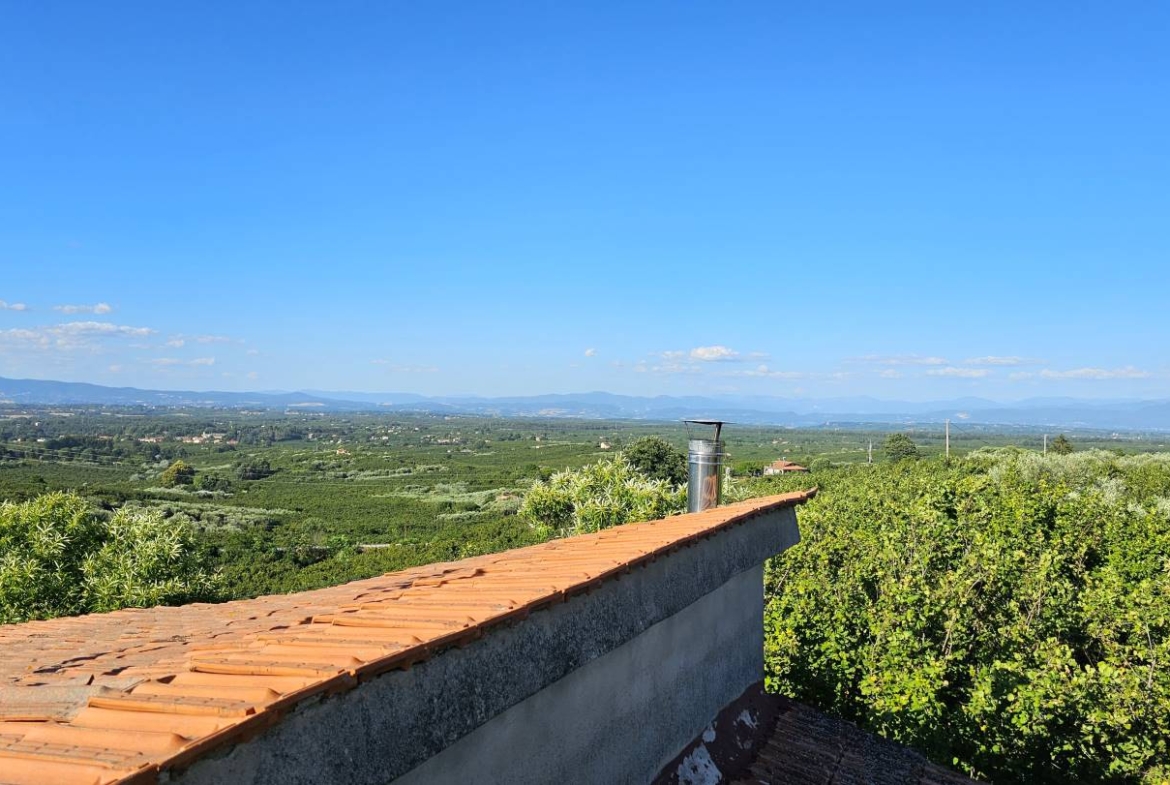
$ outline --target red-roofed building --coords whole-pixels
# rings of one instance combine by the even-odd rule
[[[810,472],[808,468],[786,460],[777,460],[765,468],[763,473],[767,476],[789,473],[805,473]]]

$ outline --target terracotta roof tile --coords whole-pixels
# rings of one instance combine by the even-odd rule
[[[411,569],[311,592],[226,603],[140,609],[0,627],[0,781],[9,782],[99,783],[153,781],[161,769],[185,765],[214,747],[243,739],[267,726],[294,704],[312,695],[352,689],[359,681],[424,660],[446,647],[471,642],[495,626],[515,622],[531,612],[590,590],[605,580],[758,515],[806,501],[816,490],[771,497],[662,520],[627,525],[499,554]]]

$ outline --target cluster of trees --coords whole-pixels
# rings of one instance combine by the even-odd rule
[[[236,476],[241,480],[258,480],[266,478],[276,473],[267,459],[254,458],[242,461],[236,466]]]
[[[201,490],[226,492],[231,490],[232,484],[228,478],[217,474],[198,474],[197,469],[180,458],[171,464],[159,475],[159,482],[163,487],[172,488],[183,486],[192,486]],[[265,479],[276,472],[267,459],[249,458],[240,461],[235,468],[235,474],[238,479],[248,481]]]
[[[525,496],[519,512],[541,537],[564,536],[595,531],[631,521],[657,519],[686,510],[686,456],[660,437],[646,437],[635,442],[623,452],[577,470],[564,470],[535,483]]]
[[[1043,455],[1015,450],[994,450],[951,461],[912,460],[832,470],[817,477],[822,492],[800,512],[803,542],[772,562],[767,573],[766,652],[768,687],[845,717],[886,736],[921,749],[938,761],[996,782],[1169,781],[1170,772],[1170,455],[1119,456],[1098,451]],[[770,485],[800,482],[785,477]]]
[[[229,479],[221,475],[210,473],[204,473],[198,475],[194,483],[195,487],[200,490],[214,492],[228,493],[233,489],[233,485]]]
[[[160,485],[167,488],[190,487],[203,491],[226,493],[232,490],[232,482],[222,475],[213,473],[199,473],[195,467],[180,458],[166,468],[159,476]],[[264,479],[275,472],[266,460],[242,461],[236,468],[236,476],[245,480]]]
[[[172,487],[193,485],[197,471],[194,467],[182,460],[177,460],[161,473],[160,480],[161,484],[165,487]]]
[[[178,519],[165,519],[160,511],[124,508],[110,514],[96,509],[77,494],[51,493],[20,504],[0,503],[0,624],[124,608],[213,600],[219,598],[215,577],[205,569],[190,529]]]
[[[917,446],[910,437],[902,433],[892,433],[886,439],[882,449],[889,460],[895,462],[918,459],[920,454]]]
[[[905,433],[892,433],[884,440],[883,451],[889,461],[896,462],[906,460],[916,460],[922,457],[917,444]],[[1073,443],[1063,434],[1059,434],[1053,441],[1051,445],[1051,451],[1059,455],[1066,455],[1072,453],[1075,449]]]
[[[54,437],[20,436],[18,431],[0,434],[0,442],[8,442],[1,452],[8,458],[19,459],[94,462],[132,461],[137,462],[150,460],[156,452],[155,446],[124,438],[116,439],[110,437],[72,433]]]

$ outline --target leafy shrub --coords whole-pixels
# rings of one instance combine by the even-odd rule
[[[675,488],[665,481],[649,479],[620,456],[603,460],[575,471],[564,471],[554,474],[546,481],[535,483],[525,496],[519,512],[541,536],[562,536],[599,530],[630,521],[658,519],[685,510],[685,490]]]
[[[823,491],[801,511],[802,543],[769,564],[766,653],[768,687],[836,713],[969,773],[1003,782],[1168,781],[1170,767],[1170,507],[1164,501],[1170,482],[1170,456],[1118,457],[1110,453],[1085,451],[1063,456],[1000,450],[979,452],[951,464],[921,461],[833,470],[817,477]]]
[[[0,503],[0,624],[131,607],[145,607],[210,599],[216,596],[215,580],[202,567],[189,529],[176,520],[164,518],[161,512],[138,509],[122,509],[107,517],[97,512],[76,494],[51,493],[21,504]]]

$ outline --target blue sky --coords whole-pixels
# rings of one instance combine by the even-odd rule
[[[884,398],[1170,397],[1170,321],[1166,313],[1170,228],[1170,5],[1163,3],[219,3],[0,3],[0,375],[182,389],[323,389],[508,394],[602,390],[641,394],[871,395]]]

